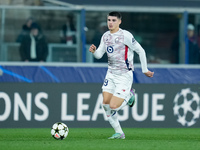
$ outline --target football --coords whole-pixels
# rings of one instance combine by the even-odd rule
[[[69,130],[66,124],[59,122],[58,122],[54,124],[53,125],[51,129],[51,134],[54,138],[58,140],[62,140],[66,138],[68,136]]]

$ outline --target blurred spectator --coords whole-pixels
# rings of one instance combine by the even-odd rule
[[[199,51],[199,56],[200,54],[200,26],[199,24],[197,28],[198,32],[197,40]],[[200,62],[200,55],[199,57],[199,64]]]
[[[195,29],[194,25],[190,24],[188,24],[187,29],[188,44],[189,52],[189,64],[198,64],[199,62],[200,53],[199,52],[199,48],[197,42],[197,37],[195,36],[195,32],[194,34]]]
[[[74,19],[73,21],[74,17],[73,14],[68,14],[66,17],[66,21],[64,25],[62,26],[62,30],[60,35],[61,41],[61,43],[66,43],[68,45],[72,45],[76,43],[76,29],[74,23]]]
[[[98,47],[100,44],[101,38],[104,33],[108,30],[107,23],[106,22],[102,22],[101,24],[100,22],[100,25],[95,33],[95,34],[92,40],[92,44],[96,45]],[[106,52],[101,59],[98,59],[94,58],[94,62],[100,62],[98,63],[102,62],[102,63],[106,62],[107,63],[108,62],[108,58]]]
[[[39,27],[36,23],[32,23],[30,31],[30,34],[26,35],[22,40],[20,47],[20,54],[22,61],[36,61],[34,62],[38,61],[42,62],[47,60],[46,59],[48,54],[48,46],[46,40],[44,36],[41,32]]]
[[[31,27],[31,25],[34,21],[32,17],[28,18],[26,22],[22,27],[22,29],[16,40],[16,42],[21,42],[24,36],[29,35]]]

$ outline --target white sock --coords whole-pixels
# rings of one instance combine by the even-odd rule
[[[111,115],[111,109],[109,105],[110,104],[103,104],[103,107],[105,111],[109,122],[111,126],[112,126],[115,131],[115,133],[123,133],[122,129],[121,128],[120,124],[117,118],[117,113],[114,109],[114,113],[112,110],[113,113]]]
[[[123,132],[120,124],[117,116],[117,111],[115,114],[110,117],[112,118],[114,122],[113,126],[115,127],[113,127],[115,131],[115,133],[121,133],[122,135]]]
[[[102,105],[107,116],[107,117],[111,116],[111,109],[109,104],[102,104]]]
[[[117,116],[117,111],[121,110],[124,106],[126,106],[129,100],[132,96],[132,95],[131,91],[130,93],[124,100],[120,107],[116,108],[117,109],[112,109],[111,111],[111,109],[109,105],[110,104],[103,104],[104,109],[106,112],[107,118],[108,116],[108,120],[112,127],[114,128],[115,132],[116,133],[120,133],[122,134],[123,132],[118,119]]]

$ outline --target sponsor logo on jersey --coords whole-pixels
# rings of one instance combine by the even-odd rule
[[[109,53],[113,53],[114,50],[112,46],[108,46],[107,49],[108,54]]]

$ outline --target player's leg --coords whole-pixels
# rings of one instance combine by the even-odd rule
[[[122,108],[126,105],[127,105],[127,101],[123,98],[118,97],[114,96],[113,95],[110,101],[111,117],[113,121],[113,127],[115,130],[115,134],[114,134],[108,139],[125,139],[125,135],[122,129],[117,116],[117,111]]]
[[[108,120],[110,124],[113,128],[115,131],[115,133],[119,133],[122,134],[123,132],[119,123],[118,118],[117,120],[117,115],[116,111],[112,111],[111,107],[110,109],[110,105],[109,103],[113,96],[113,94],[109,93],[104,91],[103,94],[103,107],[106,113]]]
[[[114,91],[113,96],[110,102],[110,108],[117,111],[121,109],[128,104],[130,106],[134,104],[135,99],[135,95],[133,91],[131,89],[133,80],[133,76],[132,71],[130,71],[122,75],[115,75],[114,79],[115,87],[116,85],[115,92]]]
[[[110,105],[112,109],[117,111],[122,109],[124,106],[129,105],[131,107],[133,107],[135,103],[135,90],[133,89],[131,89],[128,95],[124,100],[124,98],[120,98],[115,96],[111,97],[114,99],[112,101],[111,99]]]
[[[124,104],[124,100],[125,99],[121,98],[115,96],[112,96],[111,100],[110,101],[110,117],[111,121],[109,121],[113,128],[114,128],[115,132],[115,134],[114,134],[110,137],[108,138],[111,139],[125,139],[125,135],[122,129],[117,116],[118,115],[117,110],[117,108],[119,108],[124,105],[124,107],[127,103],[126,101]]]
[[[121,106],[125,106],[127,103],[127,101],[123,98],[121,98],[116,96],[112,96],[111,100],[110,101],[110,107],[112,110],[116,110],[117,111],[121,109],[118,109],[123,107]]]
[[[105,111],[108,118],[108,120],[111,125],[115,131],[115,134],[111,137],[109,138],[112,139],[119,138],[124,139],[125,137],[125,136],[122,130],[119,122],[117,118],[117,111],[115,110],[111,110],[110,105],[111,99],[113,98],[113,94],[115,91],[116,86],[114,82],[114,76],[108,72],[105,79],[104,83],[102,87],[103,93],[103,107]],[[123,101],[121,103],[116,106],[112,106],[114,107],[117,107],[121,105],[122,105]],[[112,104],[114,105],[114,103]],[[127,102],[126,103],[127,105]]]
[[[111,117],[111,114],[110,101],[113,95],[112,93],[106,92],[104,90],[103,95],[103,104],[102,104],[107,117],[109,122],[111,125],[112,127],[113,125],[113,121]]]
[[[131,108],[134,105],[135,101],[135,94],[133,90],[131,88],[130,94],[124,99],[125,98],[121,98],[114,96],[113,95],[111,101],[110,99],[110,104],[111,108],[108,106],[111,111],[109,112],[111,112],[110,123],[112,122],[112,126],[115,130],[115,134],[114,134],[110,137],[107,139],[125,139],[125,134],[124,134],[119,122],[118,118],[117,117],[117,111],[121,109],[128,104]]]
[[[110,100],[112,99],[113,95],[112,93],[105,91],[103,91],[103,104],[110,104]]]
[[[107,73],[104,83],[102,87],[103,93],[103,104],[102,104],[106,114],[109,122],[111,126],[112,126],[115,131],[115,133],[123,133],[123,130],[122,132],[121,127],[117,118],[117,114],[115,110],[114,112],[115,112],[114,114],[110,107],[110,100],[112,99],[115,88],[115,86],[112,79],[113,79],[113,75],[109,73]]]
[[[113,127],[115,131],[115,135],[114,133],[111,137],[108,138],[111,139],[125,139],[125,135],[123,131],[119,122],[118,118],[117,114],[118,115],[117,111],[115,111],[111,110],[111,118],[113,122]]]
[[[122,129],[119,123],[117,116],[117,111],[121,109],[125,106],[126,106],[129,101],[133,95],[130,92],[132,84],[132,80],[130,80],[131,74],[133,72],[128,72],[128,73],[121,76],[115,76],[114,80],[115,86],[116,86],[115,91],[111,100],[110,101],[110,106],[112,114],[112,119],[117,123],[118,127],[116,128],[119,130],[108,139],[125,139],[125,134],[124,134]]]

